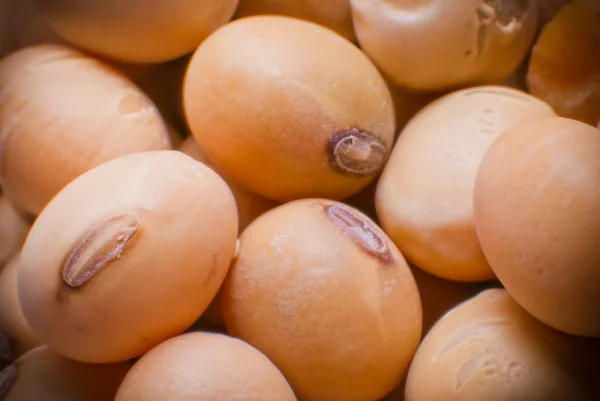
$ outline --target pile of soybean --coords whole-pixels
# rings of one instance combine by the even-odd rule
[[[0,279],[0,401],[596,401],[600,399],[600,95],[600,6],[596,0],[415,0],[169,0],[0,0]],[[551,43],[564,50],[572,40],[572,52],[556,65]]]

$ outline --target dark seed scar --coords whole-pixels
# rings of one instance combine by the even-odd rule
[[[349,209],[340,204],[324,204],[324,209],[328,219],[345,232],[360,249],[371,256],[376,258],[384,267],[392,267],[394,260],[385,240],[370,223]]]
[[[18,364],[13,364],[0,371],[0,401],[2,401],[6,398],[17,379],[18,375]]]
[[[77,287],[81,286],[93,278],[100,270],[113,261],[121,257],[127,245],[130,244],[140,227],[140,221],[138,216],[132,213],[123,213],[103,221],[83,235],[64,259],[63,280],[70,287]]]
[[[338,131],[333,134],[327,146],[327,152],[331,166],[336,170],[342,173],[362,177],[377,175],[382,169],[387,155],[387,148],[385,142],[369,131],[356,128],[350,128]]]

